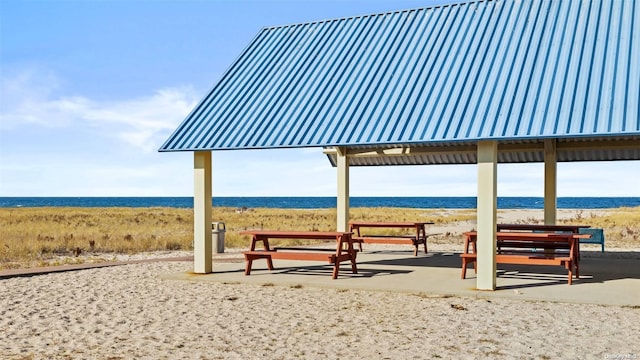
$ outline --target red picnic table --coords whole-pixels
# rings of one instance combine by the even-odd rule
[[[326,261],[334,265],[333,274],[333,279],[337,279],[340,263],[344,261],[350,261],[353,274],[357,274],[356,257],[356,251],[353,246],[352,232],[328,232],[306,231],[285,231],[263,230],[248,230],[239,232],[242,235],[252,235],[250,250],[244,252],[246,264],[245,271],[245,275],[250,275],[253,260],[265,258],[267,261],[268,270],[274,270],[272,259]],[[269,243],[269,239],[293,239],[310,240],[335,241],[335,249],[299,247],[276,247],[272,248]],[[262,242],[263,250],[256,250],[256,243]]]
[[[496,235],[497,248],[496,263],[507,264],[540,265],[563,265],[568,271],[568,284],[572,285],[573,271],[579,279],[579,267],[578,244],[580,238],[588,237],[589,235],[571,233],[531,232],[510,232],[498,231]],[[463,253],[460,255],[462,260],[462,280],[466,277],[467,265],[472,262],[476,270],[477,252],[477,232],[473,231],[464,233],[465,237]]]
[[[362,250],[362,243],[402,244],[409,244],[414,246],[414,256],[418,255],[418,248],[420,244],[424,244],[424,252],[427,253],[427,242],[426,225],[434,222],[380,222],[358,221],[350,221],[350,230],[354,233],[353,240],[359,244],[360,250]],[[408,229],[412,229],[415,233],[404,235],[381,235],[369,234],[365,235],[361,233],[361,228],[385,228]]]

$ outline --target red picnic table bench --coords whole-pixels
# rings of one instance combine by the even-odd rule
[[[427,239],[429,235],[426,234],[426,225],[434,222],[379,222],[357,221],[349,222],[350,230],[354,233],[353,240],[359,244],[359,249],[362,250],[362,243],[402,244],[409,244],[414,246],[414,256],[417,256],[420,243],[424,245],[424,252],[427,253]],[[361,228],[386,228],[409,229],[415,230],[413,234],[401,235],[375,235],[370,234],[364,235],[361,232]]]
[[[568,270],[568,285],[572,284],[574,269],[576,278],[579,278],[578,239],[586,236],[582,234],[538,232],[505,232],[501,231],[496,233],[497,243],[496,263],[503,264],[542,265],[562,265]],[[460,256],[462,260],[462,271],[461,278],[465,280],[468,264],[472,263],[476,271],[477,251],[477,232],[473,231],[465,233],[464,251]]]
[[[346,261],[351,262],[352,273],[357,274],[356,257],[357,253],[353,246],[352,232],[328,232],[306,231],[284,231],[262,230],[249,230],[247,231],[242,231],[238,234],[252,236],[250,250],[243,252],[246,261],[245,274],[249,276],[252,268],[253,260],[260,259],[266,259],[269,271],[274,269],[272,259],[326,261],[334,265],[333,274],[333,279],[337,279],[340,263]],[[269,243],[269,239],[296,239],[330,241],[335,241],[336,245],[335,249],[300,247],[271,247]],[[256,242],[262,242],[263,250],[256,250]]]

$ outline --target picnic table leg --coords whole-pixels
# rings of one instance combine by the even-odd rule
[[[349,256],[351,262],[352,272],[357,274],[357,269],[355,261],[356,253],[354,248],[352,239],[350,235],[340,235],[336,237],[337,244],[338,242],[336,253],[331,259],[331,261],[334,265],[333,274],[333,279],[336,279],[339,273],[339,269],[342,256],[345,250]]]
[[[416,233],[412,241],[414,248],[414,256],[416,256],[418,255],[420,240],[420,232],[419,227],[420,226],[416,225]]]
[[[580,256],[579,243],[580,243],[578,239],[573,239],[571,240],[570,251],[574,254],[573,258],[575,259],[573,261],[575,268],[576,277],[578,280],[579,276],[579,264]]]
[[[471,253],[476,254],[477,254],[477,250],[476,243],[475,239],[472,239],[470,234],[465,236],[464,247],[464,253],[469,253],[470,249],[469,248],[471,245]],[[476,263],[477,262],[473,261],[474,272],[477,273],[477,268]],[[467,265],[465,262],[464,267],[464,274],[466,274],[466,269]]]
[[[344,249],[345,244],[343,236],[338,235],[336,238],[337,246],[335,255],[332,256],[330,262],[334,264],[334,267],[332,277],[333,279],[337,279],[337,278],[339,271],[340,257]],[[345,245],[349,246],[349,242]]]
[[[270,254],[266,253],[264,254],[258,254],[260,255],[252,254],[245,254],[245,261],[246,261],[244,274],[246,275],[250,275],[252,268],[253,261],[257,259],[265,258],[267,261],[267,265],[269,270],[273,270],[272,260]]]
[[[267,266],[270,271],[274,269],[271,256],[265,252],[265,256],[261,256],[251,255],[245,254],[245,262],[246,260],[244,275],[250,275],[252,267],[253,260],[260,258],[265,258],[267,262]],[[263,243],[264,251],[270,251],[270,249],[267,237],[258,236],[254,235],[251,243],[250,250],[255,251],[257,241],[262,241]]]
[[[244,275],[248,276],[250,273],[251,272],[253,259],[245,255],[245,259],[246,263],[245,266],[245,270]]]
[[[568,261],[568,262],[565,266],[568,270],[568,285],[572,285],[573,271],[573,266],[572,261]]]
[[[470,234],[466,234],[464,242],[464,246],[463,253],[465,254],[469,254],[470,252],[470,244],[472,247],[472,253],[476,255],[475,241],[472,239]],[[468,265],[469,259],[465,257],[461,257],[462,263],[462,268],[461,279],[465,279],[466,277],[466,273]],[[475,269],[475,261],[473,262],[474,266],[474,271]]]
[[[350,227],[350,232],[356,232],[358,237],[360,237],[360,230],[359,226],[355,227],[352,224]],[[361,253],[363,249],[362,246],[362,241],[358,241],[359,249],[359,250]]]
[[[464,244],[463,253],[469,253],[470,238],[470,234],[465,236]],[[466,277],[466,271],[467,265],[465,259],[466,258],[461,258],[462,264],[462,268],[461,279],[465,279]]]
[[[337,279],[339,271],[339,268],[340,262],[336,256],[333,260],[334,264],[333,275],[332,279]]]
[[[350,259],[352,271],[353,274],[357,274],[356,256],[356,252],[353,246],[353,243],[351,239],[349,239],[348,246],[348,254],[350,255]]]
[[[246,276],[250,275],[251,269],[252,269],[253,257],[249,255],[245,254],[245,263],[246,261],[244,275]],[[258,239],[255,234],[252,238],[252,239],[250,247],[250,251],[254,251],[256,246],[256,241],[257,243]]]
[[[268,237],[255,237],[255,234],[254,237],[254,241],[252,241],[251,251],[255,251],[255,242],[258,241],[262,241],[263,243],[263,247],[265,251],[271,251],[270,246],[268,241]],[[266,257],[268,269],[273,271],[273,264],[272,259],[269,255],[269,257]]]
[[[467,264],[465,259],[463,257],[462,259],[462,268],[461,279],[465,279],[466,277]]]
[[[461,258],[462,262],[462,266],[461,279],[466,279],[466,275],[468,267],[469,262],[472,262],[474,265],[474,271],[475,269],[476,258],[471,259],[469,258],[463,257]]]
[[[428,253],[427,246],[427,241],[426,228],[424,224],[420,224],[422,225],[417,226],[417,229],[418,239],[420,239],[422,235],[422,239],[424,242],[424,251],[426,255]]]
[[[579,279],[579,261],[575,256],[572,262],[572,263],[575,269],[575,275],[576,279]]]
[[[476,241],[473,241],[472,246],[472,250],[474,254],[477,254],[477,245]],[[476,261],[473,262],[474,271],[477,275],[477,268]]]
[[[575,252],[577,248],[576,246],[577,240],[569,237],[569,252],[570,260],[564,264],[568,271],[568,285],[572,285],[573,272],[575,266],[576,278],[580,277],[579,276],[578,263],[578,259],[576,256]]]

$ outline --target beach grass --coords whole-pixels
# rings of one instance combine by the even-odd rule
[[[134,254],[143,252],[185,250],[193,250],[193,209],[167,208],[97,208],[40,207],[36,208],[0,208],[0,269],[82,262],[92,255],[119,254]],[[241,209],[217,206],[213,211],[213,220],[226,222],[225,245],[229,248],[246,248],[250,238],[238,234],[241,230],[253,229],[323,231],[335,231],[336,209],[279,209],[263,208]],[[559,223],[587,224],[604,229],[608,247],[632,248],[640,246],[640,207],[603,210],[575,210],[570,218],[564,219]],[[351,220],[385,221],[432,221],[438,226],[465,224],[464,231],[473,230],[476,215],[474,209],[459,210],[439,209],[372,208],[354,208],[350,210]],[[461,231],[447,231],[429,239],[433,243],[460,243]],[[541,219],[531,218],[521,222],[540,223]],[[398,230],[387,230],[381,234],[395,234]],[[295,245],[299,242],[287,241],[287,245]]]

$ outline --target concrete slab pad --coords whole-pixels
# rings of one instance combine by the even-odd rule
[[[348,263],[343,263],[338,279],[331,279],[332,265],[309,261],[274,260],[274,271],[268,271],[265,261],[254,261],[254,267],[250,276],[244,276],[244,263],[241,259],[214,261],[213,273],[204,275],[185,273],[167,275],[162,278],[173,280],[207,281],[225,283],[243,283],[260,285],[295,286],[415,293],[423,293],[427,295],[454,295],[486,298],[499,297],[528,300],[552,301],[627,306],[640,306],[640,254],[603,256],[583,256],[581,263],[581,278],[573,280],[573,285],[568,286],[566,269],[559,266],[498,265],[497,289],[493,291],[480,291],[475,289],[476,282],[473,270],[468,270],[467,279],[461,280],[461,262],[458,253],[434,252],[414,257],[410,251],[365,251],[358,254],[358,274],[352,274]]]

